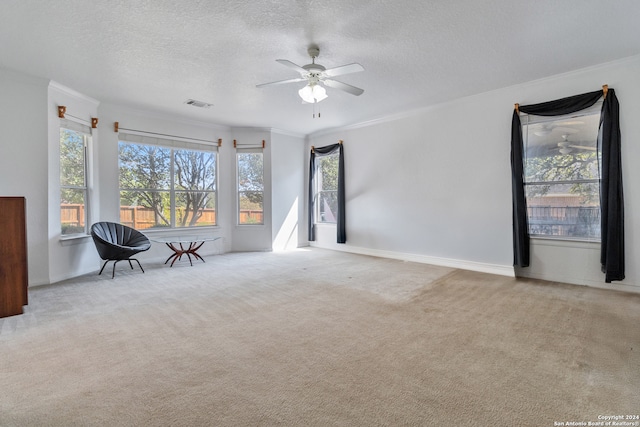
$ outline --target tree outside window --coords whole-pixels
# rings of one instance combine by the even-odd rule
[[[238,150],[237,155],[238,210],[238,223],[242,225],[253,224],[264,224],[264,175],[263,152],[245,151]]]
[[[216,152],[185,149],[177,149],[153,145],[146,145],[121,141],[119,145],[119,153],[121,222],[138,229],[170,227],[190,227],[216,225]]]
[[[523,136],[525,143],[524,179],[528,214],[529,234],[533,236],[589,240],[600,240],[600,195],[599,191],[600,169],[597,141],[600,112],[595,108],[591,111],[570,117],[538,118],[531,115],[523,125]]]
[[[86,148],[90,135],[80,131],[60,128],[60,173],[61,199],[60,203],[61,225],[61,235],[69,235],[87,233],[87,175]]]
[[[316,206],[317,212],[316,218],[318,222],[325,223],[336,223],[338,208],[338,199],[337,195],[338,189],[338,176],[339,158],[338,154],[331,154],[333,155],[321,156],[316,159],[317,169],[316,177],[317,181]]]

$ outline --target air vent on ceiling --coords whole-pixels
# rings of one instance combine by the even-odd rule
[[[213,104],[207,103],[205,102],[192,99],[187,99],[184,103],[188,105],[201,108],[209,108],[214,105]]]

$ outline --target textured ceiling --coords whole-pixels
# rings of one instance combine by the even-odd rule
[[[453,99],[618,59],[640,53],[640,0],[490,0],[405,0],[399,2],[350,0],[247,0],[243,1],[193,0],[180,1],[152,0],[125,1],[121,0],[3,0],[0,9],[0,66],[51,79],[101,101],[232,126],[269,127],[302,134],[362,122]],[[329,88],[329,98],[318,104],[322,118],[314,118],[312,105],[303,105],[297,93],[302,83],[256,88],[256,84],[296,77],[298,73],[274,61],[285,58],[301,66],[310,62],[306,48],[313,43],[320,47],[319,63],[329,68],[353,62],[361,63],[366,71],[335,78],[366,90],[358,97]],[[210,109],[200,109],[183,104],[188,97],[214,104]]]

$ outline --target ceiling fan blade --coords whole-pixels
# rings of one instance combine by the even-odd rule
[[[323,72],[328,77],[333,77],[346,74],[364,71],[363,66],[357,63],[349,64],[328,69]]]
[[[597,149],[596,147],[588,146],[572,145],[568,145],[568,147],[580,149],[592,151],[596,151]]]
[[[283,65],[284,65],[292,69],[293,69],[303,75],[307,73],[308,73],[308,71],[302,67],[290,61],[283,59],[277,59],[276,61]]]
[[[322,82],[327,86],[333,88],[342,90],[351,94],[358,96],[362,94],[365,90],[334,80],[326,79]]]
[[[257,88],[268,86],[275,85],[298,82],[307,81],[305,78],[299,77],[300,78],[295,78],[278,81],[261,84],[256,85]]]

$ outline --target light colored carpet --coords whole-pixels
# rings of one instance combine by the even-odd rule
[[[51,286],[32,288],[25,315],[0,319],[0,426],[477,426],[554,426],[554,422],[597,421],[599,415],[640,413],[640,295],[498,276],[316,249],[303,249],[284,253],[237,253],[208,257],[204,263],[177,262],[172,269],[160,264],[145,264],[146,274],[119,263],[115,279],[94,274]]]

